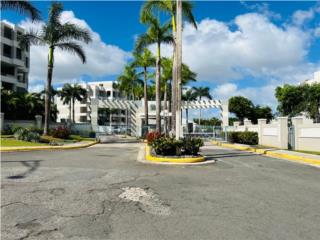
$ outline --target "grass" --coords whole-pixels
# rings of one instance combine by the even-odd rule
[[[30,142],[18,140],[11,138],[1,138],[1,147],[16,147],[33,146],[44,146],[48,144],[40,143]]]

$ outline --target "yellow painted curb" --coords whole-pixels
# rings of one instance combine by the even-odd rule
[[[154,162],[162,162],[179,163],[190,163],[201,162],[205,161],[205,157],[203,156],[196,157],[184,158],[176,158],[158,157],[152,156],[150,152],[151,149],[150,146],[146,145],[146,160]]]
[[[84,148],[89,147],[99,142],[94,141],[84,145],[72,146],[47,146],[29,147],[1,147],[0,152],[14,152],[27,151],[31,151],[48,150],[67,150]]]
[[[285,159],[291,161],[293,161],[301,163],[309,164],[317,166],[320,166],[320,160],[309,158],[307,158],[302,156],[290,155],[291,154],[273,152],[272,150],[262,149],[249,147],[241,146],[237,146],[233,144],[226,143],[222,143],[217,141],[212,141],[213,144],[216,145],[224,147],[232,148],[234,149],[246,151],[260,153],[258,154],[263,154],[267,156]]]

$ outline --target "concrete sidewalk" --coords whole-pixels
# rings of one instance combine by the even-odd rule
[[[261,148],[248,145],[240,144],[235,144],[219,141],[212,141],[213,144],[224,147],[240,150],[258,153],[259,154],[263,154],[270,157],[279,158],[304,164],[306,164],[317,167],[320,167],[320,155],[318,155],[303,153],[293,151],[283,150],[272,148]]]
[[[91,146],[97,143],[96,141],[82,141],[80,142],[72,143],[60,146],[49,146],[51,145],[45,146],[34,146],[16,147],[0,147],[0,152],[11,152],[26,151],[45,150],[63,150],[72,149],[83,148]]]

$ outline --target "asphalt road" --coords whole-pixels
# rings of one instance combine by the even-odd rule
[[[1,231],[2,239],[38,239],[72,239],[76,240],[89,239],[114,239],[118,240],[143,239],[195,239],[258,240],[279,239],[283,240],[320,239],[320,169],[313,167],[238,151],[224,149],[213,146],[205,147],[203,152],[210,157],[219,160],[215,164],[195,167],[163,166],[143,164],[136,161],[140,144],[103,144],[80,150],[9,153],[2,154],[1,181]]]

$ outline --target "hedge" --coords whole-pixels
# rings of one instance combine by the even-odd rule
[[[232,143],[236,143],[252,145],[257,145],[258,143],[258,133],[256,132],[245,131],[243,132],[228,132],[228,141]]]

